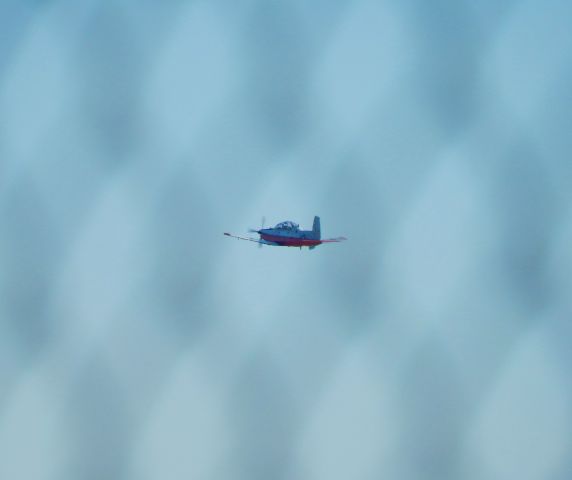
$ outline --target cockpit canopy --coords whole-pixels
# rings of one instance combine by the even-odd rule
[[[285,221],[278,224],[274,227],[275,229],[290,230],[296,231],[299,230],[299,225],[294,222],[290,221]]]

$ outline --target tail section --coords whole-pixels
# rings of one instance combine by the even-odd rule
[[[320,217],[316,216],[314,217],[313,228],[313,235],[315,239],[321,239],[320,219]]]

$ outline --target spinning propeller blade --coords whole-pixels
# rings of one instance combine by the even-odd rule
[[[265,216],[263,216],[261,220],[261,226],[260,230],[263,230],[265,225]],[[259,243],[258,246],[259,249],[261,249],[263,245],[262,243]]]
[[[263,215],[261,222],[261,226],[258,230],[250,228],[248,231],[248,232],[253,233],[259,233],[260,231],[260,230],[264,229],[265,224],[265,220],[266,220],[264,216]]]

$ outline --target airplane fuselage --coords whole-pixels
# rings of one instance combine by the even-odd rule
[[[314,247],[321,244],[322,242],[318,237],[317,239],[314,232],[310,230],[305,231],[301,230],[295,231],[286,231],[279,229],[263,229],[258,231],[262,241],[272,245],[294,247]]]

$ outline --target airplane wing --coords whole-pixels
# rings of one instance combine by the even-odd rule
[[[258,239],[246,237],[242,237],[230,234],[231,233],[224,232],[224,235],[227,236],[238,239],[242,240],[251,241],[257,243],[263,243]]]
[[[249,241],[257,243],[260,245],[277,245],[277,244],[263,240],[249,237],[243,237],[230,234],[231,233],[224,232],[224,235],[232,238],[236,238],[236,239]]]
[[[321,240],[322,243],[328,243],[339,242],[347,240],[347,238],[345,237],[335,237],[337,238],[325,239]]]

